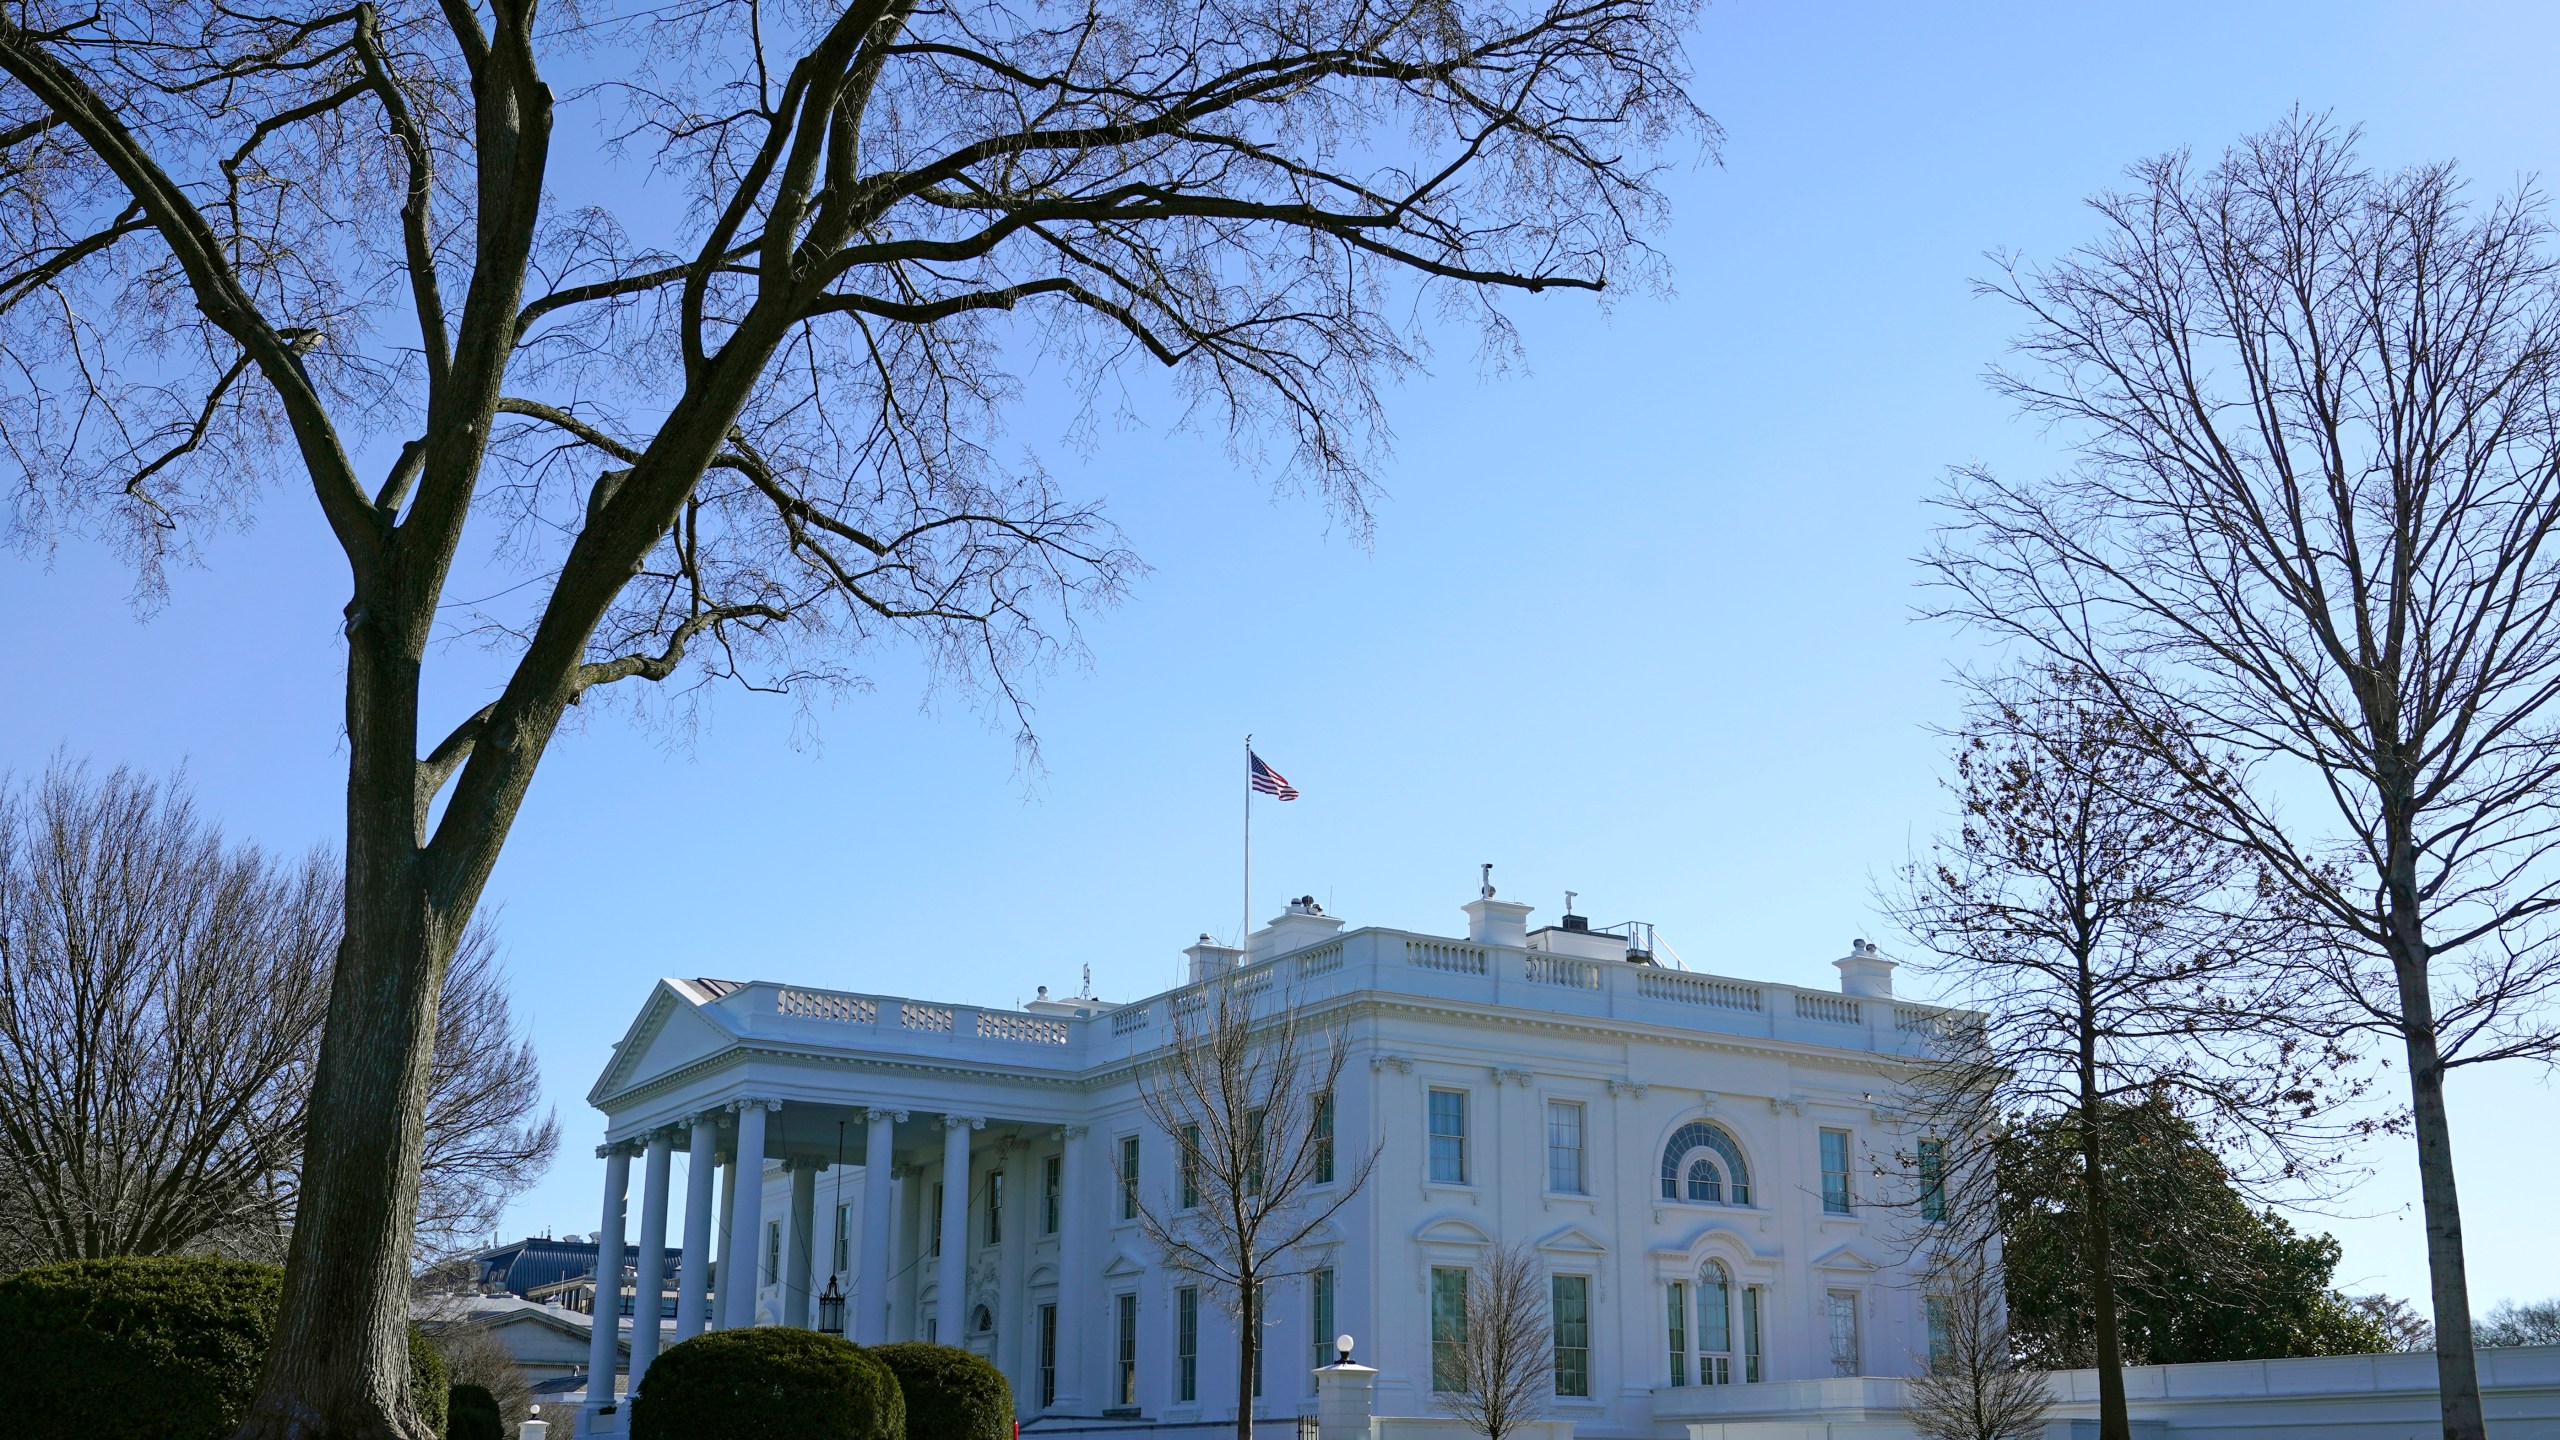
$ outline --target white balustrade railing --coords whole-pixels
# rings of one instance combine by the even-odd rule
[[[782,1015],[864,1025],[876,1024],[878,1003],[870,998],[832,993],[785,988],[777,991],[776,1010]]]
[[[1637,972],[1637,991],[1640,997],[1746,1012],[1760,1012],[1763,1008],[1763,995],[1758,987],[1710,979],[1679,972],[1644,968]]]
[[[1476,946],[1431,940],[1409,938],[1404,942],[1407,962],[1420,968],[1453,973],[1483,975],[1488,973],[1488,958],[1485,950]]]
[[[1599,967],[1590,961],[1549,955],[1532,954],[1526,957],[1524,972],[1526,979],[1532,983],[1590,990],[1602,989],[1602,975]]]
[[[1841,997],[1798,992],[1795,997],[1795,1011],[1798,1018],[1828,1023],[1856,1025],[1862,1022],[1861,1007],[1856,1000]]]
[[[910,1030],[949,1034],[953,1030],[954,1014],[951,1007],[908,1001],[900,1005],[900,1020],[903,1027]]]
[[[1058,1019],[1033,1015],[981,1012],[977,1016],[976,1033],[981,1038],[1044,1044],[1065,1045],[1069,1043],[1069,1031],[1065,1022]]]
[[[1299,953],[1296,957],[1297,973],[1300,978],[1311,978],[1332,973],[1341,969],[1344,962],[1344,948],[1341,941],[1333,941]]]
[[[1151,1012],[1147,1006],[1126,1006],[1112,1012],[1112,1028],[1115,1036],[1127,1035],[1146,1028],[1151,1024]]]

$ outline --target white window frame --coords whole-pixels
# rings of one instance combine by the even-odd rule
[[[1472,1122],[1471,1089],[1456,1085],[1432,1085],[1426,1089],[1426,1180],[1435,1185],[1469,1185],[1473,1183],[1470,1149]],[[1435,1101],[1442,1095],[1456,1096],[1458,1129],[1454,1136],[1444,1136],[1436,1129],[1438,1116]],[[1439,1141],[1453,1138],[1456,1146],[1456,1178],[1446,1178],[1439,1173]]]
[[[1546,1111],[1547,1143],[1547,1191],[1552,1194],[1586,1196],[1590,1194],[1589,1139],[1589,1106],[1579,1099],[1549,1098]],[[1572,1118],[1572,1143],[1568,1148],[1558,1144],[1558,1116],[1568,1111]],[[1559,1185],[1557,1169],[1560,1155],[1569,1155],[1572,1171],[1569,1184]]]

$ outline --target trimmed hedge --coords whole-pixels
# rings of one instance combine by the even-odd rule
[[[506,1431],[498,1402],[492,1392],[480,1385],[460,1384],[451,1387],[448,1393],[447,1417],[443,1432],[444,1440],[506,1440]]]
[[[903,1342],[872,1347],[870,1352],[895,1375],[907,1409],[907,1440],[1009,1440],[1013,1433],[1014,1403],[1007,1380],[994,1365],[966,1349],[923,1342]]]
[[[631,1412],[631,1440],[905,1440],[909,1418],[897,1379],[870,1352],[830,1335],[778,1326],[707,1332],[668,1348],[653,1361]]]
[[[73,1261],[40,1266],[0,1279],[0,1425],[13,1440],[228,1440],[253,1397],[281,1301],[281,1267],[201,1257],[174,1256]],[[442,1361],[413,1326],[410,1337],[411,1403],[441,1433],[446,1406]]]

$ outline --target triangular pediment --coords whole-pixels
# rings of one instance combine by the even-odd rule
[[[1141,1276],[1146,1273],[1146,1267],[1125,1253],[1115,1251],[1110,1263],[1104,1266],[1101,1273],[1106,1277]]]
[[[1812,1269],[1840,1272],[1875,1272],[1885,1268],[1852,1244],[1843,1244],[1812,1261]]]
[[[1535,1241],[1536,1248],[1554,1254],[1596,1256],[1607,1254],[1609,1248],[1601,1239],[1579,1225],[1569,1224]]]
[[[682,982],[660,980],[588,1096],[590,1103],[603,1109],[605,1100],[657,1076],[673,1071],[729,1046],[737,1036],[716,1021]]]

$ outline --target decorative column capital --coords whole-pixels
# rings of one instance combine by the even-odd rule
[[[1374,1072],[1391,1067],[1397,1070],[1400,1074],[1409,1075],[1413,1073],[1414,1063],[1411,1058],[1399,1055],[1379,1054],[1372,1054],[1369,1058],[1370,1067]]]
[[[1506,1081],[1525,1088],[1531,1085],[1535,1078],[1535,1073],[1528,1068],[1498,1067],[1491,1067],[1492,1079],[1497,1086]]]
[[[777,1112],[783,1108],[783,1102],[777,1099],[759,1098],[746,1098],[731,1102],[724,1108],[743,1114],[751,1109],[759,1109],[771,1112]]]
[[[971,1130],[983,1130],[987,1122],[985,1117],[950,1114],[946,1114],[943,1118],[942,1123],[946,1129],[956,1130],[965,1127]]]
[[[909,1112],[905,1110],[896,1110],[878,1107],[865,1108],[864,1115],[867,1121],[877,1123],[886,1120],[893,1122],[905,1122],[909,1117]]]
[[[1070,1142],[1081,1139],[1090,1133],[1090,1126],[1083,1124],[1072,1124],[1059,1127],[1059,1132],[1062,1139]]]

